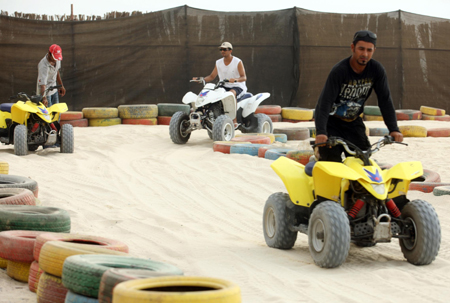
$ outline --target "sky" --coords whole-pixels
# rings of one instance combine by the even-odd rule
[[[74,14],[94,15],[103,17],[105,13],[114,11],[125,12],[140,11],[144,13],[162,10],[185,5],[195,8],[218,11],[268,11],[284,9],[295,7],[321,12],[342,13],[378,13],[402,10],[407,12],[441,18],[450,19],[450,0],[428,0],[424,1],[416,0],[374,0],[370,1],[328,0],[246,0],[213,1],[209,0],[144,0],[58,0],[50,1],[28,0],[0,0],[0,10],[6,11],[11,15],[15,12],[55,15],[70,15],[71,4],[74,4]]]

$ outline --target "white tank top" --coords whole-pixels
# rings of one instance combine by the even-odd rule
[[[241,61],[240,59],[234,56],[233,56],[231,61],[229,65],[225,65],[224,60],[224,58],[220,59],[216,61],[216,65],[219,77],[219,80],[229,79],[232,78],[236,79],[240,77],[240,75],[238,69],[238,65]],[[239,95],[244,95],[247,91],[246,82],[244,81],[245,82],[226,83],[225,86],[229,88],[235,87],[239,87],[243,90],[241,94]]]

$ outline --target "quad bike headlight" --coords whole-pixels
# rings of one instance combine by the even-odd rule
[[[383,184],[371,184],[371,185],[375,192],[381,195],[383,195],[385,192],[385,185]]]

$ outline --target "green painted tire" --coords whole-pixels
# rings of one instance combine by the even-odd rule
[[[158,115],[158,106],[154,104],[142,104],[140,105],[120,105],[118,108],[118,114],[120,118],[125,119],[143,119],[156,118]]]
[[[157,103],[158,116],[173,116],[176,112],[181,111],[189,115],[190,113],[190,105],[184,104],[177,104],[163,103],[159,103],[158,105]]]
[[[380,116],[382,115],[379,107],[377,106],[366,105],[364,108],[364,115],[376,116]]]
[[[34,195],[37,199],[38,195],[38,185],[37,181],[31,179],[26,177],[20,176],[10,175],[6,175],[0,174],[0,188],[24,188],[29,190],[33,192]]]

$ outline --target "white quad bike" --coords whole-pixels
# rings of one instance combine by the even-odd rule
[[[192,92],[186,93],[182,100],[183,104],[191,104],[191,113],[188,114],[182,111],[176,112],[171,119],[169,129],[170,136],[173,142],[177,144],[185,144],[189,139],[192,131],[199,129],[206,129],[210,138],[216,141],[229,141],[234,137],[235,129],[239,130],[244,133],[273,133],[273,126],[270,117],[265,114],[255,114],[256,109],[262,101],[270,97],[270,93],[261,93],[254,95],[247,93],[237,101],[233,93],[225,90],[224,85],[228,80],[219,81],[217,84],[211,83],[205,84],[203,77],[198,80],[189,80],[193,82],[203,83],[204,86],[201,92],[197,95]],[[235,127],[233,120],[236,118],[237,123]]]

